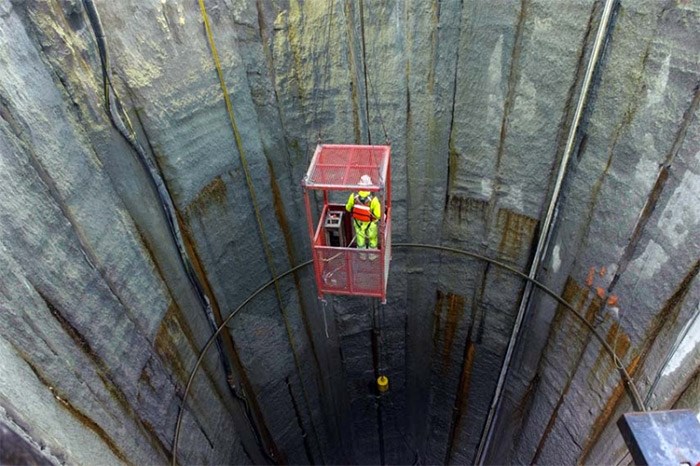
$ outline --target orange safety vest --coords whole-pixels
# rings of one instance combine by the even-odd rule
[[[363,203],[358,195],[355,195],[355,200],[352,211],[352,215],[353,219],[363,222],[370,222],[373,217],[370,207],[371,202],[373,198],[369,195],[366,199],[366,203]]]

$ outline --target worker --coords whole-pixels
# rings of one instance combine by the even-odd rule
[[[346,210],[352,213],[352,216],[357,248],[361,249],[366,248],[377,249],[378,243],[378,222],[381,217],[381,204],[378,198],[374,196],[368,191],[359,191],[356,193],[351,193],[346,204]],[[366,174],[361,176],[358,186],[370,186],[373,184],[370,176]],[[369,259],[376,259],[376,255],[372,254]]]

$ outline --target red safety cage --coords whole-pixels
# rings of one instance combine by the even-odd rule
[[[312,247],[314,269],[319,298],[326,293],[377,297],[386,303],[386,291],[391,255],[391,199],[390,146],[349,145],[322,144],[317,146],[306,175],[302,181],[309,233]],[[359,191],[369,191],[380,200],[382,214],[378,224],[378,245],[376,249],[357,249],[351,213],[346,211],[346,203],[350,195]],[[322,204],[317,224],[312,211],[310,194],[313,190],[322,192]],[[359,184],[364,174],[370,177],[372,184]]]

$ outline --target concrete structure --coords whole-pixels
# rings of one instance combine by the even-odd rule
[[[189,372],[214,326],[263,283],[309,258],[300,182],[316,142],[392,144],[393,241],[438,244],[481,253],[527,272],[551,195],[605,2],[593,0],[447,1],[211,0],[205,1],[242,141],[235,142],[197,1],[159,0],[97,1],[114,87],[141,143],[172,197],[186,250],[212,306],[207,310],[187,275],[148,171],[111,122],[105,106],[102,65],[94,28],[80,0],[0,0],[0,422],[34,451],[29,454],[53,464],[160,464],[170,461],[177,414]],[[386,307],[365,299],[335,297],[319,304],[308,267],[262,293],[233,320],[197,375],[184,418],[177,459],[184,464],[259,463],[274,460],[291,463],[474,463],[525,286],[520,279],[486,263],[436,251],[395,248]],[[698,331],[692,320],[700,311],[700,56],[700,4],[684,0],[624,0],[616,3],[562,189],[552,235],[536,276],[586,315],[615,349],[651,408],[698,408],[700,399]],[[614,364],[588,330],[552,300],[535,291],[516,341],[489,447],[482,458],[486,463],[595,464],[630,461],[614,421],[632,407]],[[388,375],[391,389],[379,404],[373,384],[379,369]],[[617,306],[606,306],[595,290],[618,296]]]

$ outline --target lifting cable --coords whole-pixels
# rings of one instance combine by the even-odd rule
[[[321,96],[320,113],[319,106],[315,105],[318,94],[318,86],[315,87],[312,96],[312,103],[314,107],[313,123],[317,125],[317,142],[320,144],[323,139],[322,129],[322,125],[318,123],[318,115],[324,115],[330,77],[331,56],[330,51],[332,25],[335,0],[329,0],[326,31],[326,39],[325,43],[326,49],[324,60],[324,72],[322,76],[323,82],[321,89]],[[364,81],[366,114],[368,129],[368,143],[372,145],[372,138],[370,129],[370,93],[373,99],[384,135],[386,144],[391,144],[379,104],[377,93],[368,70],[366,55],[366,48],[364,18],[364,1],[360,0],[360,18],[361,40],[360,45],[362,54],[363,74]]]
[[[113,125],[136,153],[139,161],[147,172],[149,180],[156,191],[173,241],[178,251],[178,256],[182,264],[188,279],[194,290],[212,329],[217,328],[210,302],[197,274],[194,269],[184,244],[175,206],[171,196],[155,163],[148,155],[138,140],[127,113],[124,109],[117,92],[113,85],[112,74],[104,31],[99,14],[92,0],[82,0],[96,40],[102,68],[104,101],[107,112]],[[255,436],[257,444],[265,456],[272,460],[263,447],[262,439],[253,421],[247,399],[239,394],[233,387],[228,385],[235,398],[244,403],[244,414]],[[224,370],[228,375],[232,372],[224,353],[219,340],[216,339],[217,348]]]
[[[322,457],[323,455],[318,437],[301,371],[301,366],[294,342],[294,338],[285,308],[272,253],[267,235],[264,227],[256,194],[241,137],[235,118],[232,105],[225,81],[219,55],[215,43],[204,0],[198,0],[201,14],[203,20],[212,58],[214,62],[228,115],[246,182],[250,196],[264,251],[274,285],[277,301],[281,312],[292,353],[311,427]]]
[[[368,134],[368,143],[372,146],[372,140],[370,127],[371,125],[369,113],[370,110],[369,97],[371,93],[374,100],[374,104],[384,133],[386,144],[389,145],[390,141],[382,116],[381,109],[379,105],[377,95],[373,86],[367,64],[366,55],[365,23],[364,18],[364,0],[359,0],[361,36],[361,46],[365,87],[365,99]]]
[[[329,11],[327,25],[327,35],[325,43],[325,55],[324,72],[322,76],[323,82],[321,92],[321,98],[320,113],[318,110],[318,106],[316,102],[318,94],[318,87],[315,87],[312,96],[312,104],[314,107],[313,124],[317,124],[317,142],[320,144],[322,140],[322,125],[318,123],[318,115],[324,116],[325,108],[325,104],[328,90],[327,89],[330,78],[330,65],[331,61],[330,52],[330,44],[334,6],[335,4],[335,0],[329,0]],[[323,42],[319,42],[322,46]]]
[[[392,247],[401,248],[413,248],[428,249],[456,254],[487,262],[510,272],[543,291],[558,302],[565,309],[572,313],[579,321],[587,327],[611,357],[617,367],[630,396],[634,408],[638,411],[646,411],[645,405],[632,379],[612,347],[608,344],[606,340],[588,320],[568,302],[547,286],[524,273],[504,263],[486,256],[464,250],[444,246],[419,243],[394,243]],[[172,453],[172,466],[176,465],[180,431],[187,400],[192,383],[206,353],[221,332],[233,318],[241,312],[244,307],[265,290],[274,284],[275,280],[283,278],[295,272],[312,264],[313,260],[308,260],[281,274],[275,279],[269,281],[260,287],[247,298],[233,311],[228,315],[203,347],[195,364],[190,373],[189,379],[182,397],[182,403],[177,418]]]

